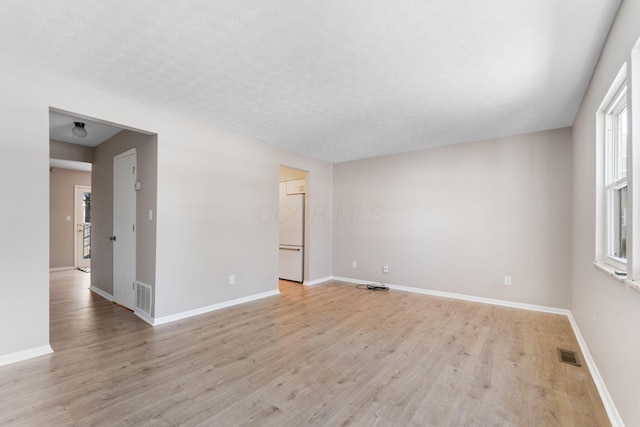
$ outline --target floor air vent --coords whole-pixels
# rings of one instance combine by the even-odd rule
[[[152,288],[148,285],[144,284],[140,282],[136,282],[136,308],[150,315],[151,315],[151,306]]]
[[[559,358],[561,362],[577,366],[581,366],[581,365],[578,359],[576,352],[569,350],[562,349],[558,348],[558,352]]]

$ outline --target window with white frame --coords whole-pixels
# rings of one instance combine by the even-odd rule
[[[616,279],[634,289],[640,291],[640,151],[640,75],[640,38],[619,71],[596,113],[596,201],[595,266]]]
[[[613,95],[603,111],[604,115],[604,204],[604,262],[617,269],[626,271],[627,257],[627,160],[628,126],[627,89],[626,79],[611,89]]]

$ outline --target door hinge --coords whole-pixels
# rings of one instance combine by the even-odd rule
[[[135,282],[132,282],[132,289],[135,290]]]
[[[132,168],[132,174],[135,174],[136,172],[135,168],[136,170],[136,168],[134,165]]]
[[[132,227],[132,231],[135,232],[135,224],[133,224]]]

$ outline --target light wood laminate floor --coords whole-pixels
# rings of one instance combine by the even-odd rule
[[[357,426],[600,426],[610,425],[588,369],[558,362],[556,347],[580,351],[567,319],[562,316],[408,293],[358,290],[352,285],[337,282],[311,287],[282,282],[280,295],[153,328],[126,310],[88,291],[88,273],[74,272],[51,273],[51,342],[55,353],[0,368],[0,425],[33,426],[131,426],[296,426],[300,425]]]

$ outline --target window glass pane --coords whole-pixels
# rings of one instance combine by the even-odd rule
[[[616,246],[614,249],[614,255],[619,258],[626,260],[626,246],[627,208],[627,188],[626,186],[616,190],[616,205],[615,207],[617,216],[616,220],[617,224],[617,229],[615,230],[616,236],[615,235]]]
[[[616,148],[616,180],[627,176],[627,109],[626,105],[617,117],[616,142],[615,140]]]
[[[83,229],[83,259],[91,259],[91,193],[85,192],[83,195],[83,216],[84,220]]]
[[[85,192],[83,196],[83,212],[84,222],[91,222],[91,193]]]

